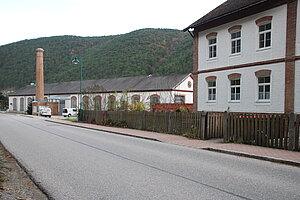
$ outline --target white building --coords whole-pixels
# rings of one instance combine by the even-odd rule
[[[215,111],[222,111],[229,110],[233,112],[278,113],[289,113],[291,112],[300,113],[300,10],[300,6],[298,0],[245,0],[241,1],[235,0],[228,0],[183,30],[188,31],[194,38],[194,107],[196,110]]]
[[[153,76],[141,76],[105,79],[93,80],[87,80],[82,82],[82,90],[83,108],[92,109],[96,108],[100,110],[108,110],[116,106],[116,102],[128,101],[128,104],[133,104],[138,101],[143,103],[146,107],[146,109],[150,109],[152,104],[159,104],[178,103],[193,104],[193,80],[190,73],[185,75]],[[80,81],[74,81],[72,82],[45,84],[45,101],[54,102],[58,102],[58,113],[61,113],[64,107],[78,108],[80,99]],[[9,95],[9,110],[13,112],[26,112],[27,106],[29,102],[35,99],[35,85],[28,85]]]

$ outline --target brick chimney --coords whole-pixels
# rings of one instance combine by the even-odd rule
[[[36,101],[44,101],[44,74],[43,67],[44,69],[43,62],[43,54],[44,50],[42,48],[38,48],[37,50],[36,48]]]

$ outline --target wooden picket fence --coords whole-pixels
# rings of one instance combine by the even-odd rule
[[[125,125],[129,128],[176,134],[180,135],[184,135],[205,140],[215,138],[223,138],[225,142],[232,142],[257,145],[262,146],[282,149],[299,150],[299,139],[300,115],[290,114],[291,115],[281,114],[267,114],[245,113],[208,112],[157,112],[135,111],[91,111],[83,111],[82,120],[91,123],[102,124],[110,122],[123,126]]]
[[[260,146],[276,148],[283,149],[295,150],[299,150],[299,133],[300,115],[290,114],[268,114],[246,113],[225,113],[223,119],[225,126],[223,126],[224,131],[223,132],[225,141],[241,143],[246,144],[252,144]]]

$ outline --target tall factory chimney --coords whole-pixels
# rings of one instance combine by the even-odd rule
[[[43,60],[43,54],[44,50],[41,48],[37,48],[36,51],[36,101],[44,101],[44,72],[43,67],[44,69]]]

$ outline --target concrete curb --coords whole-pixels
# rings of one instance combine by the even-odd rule
[[[99,131],[103,131],[119,135],[127,136],[131,137],[135,137],[136,138],[149,140],[159,142],[163,142],[159,140],[158,139],[146,137],[135,135],[128,134],[115,131],[107,130],[99,128],[88,127],[76,124],[72,124],[61,122],[49,120],[45,120],[49,122],[56,123],[66,125],[82,128],[93,130]]]
[[[300,167],[300,163],[295,161],[288,160],[284,160],[279,158],[270,157],[255,155],[256,154],[251,154],[243,152],[232,151],[228,150],[213,148],[201,148],[205,150],[211,151],[228,154],[233,155],[250,158],[267,161],[277,163],[289,165],[293,166]]]

